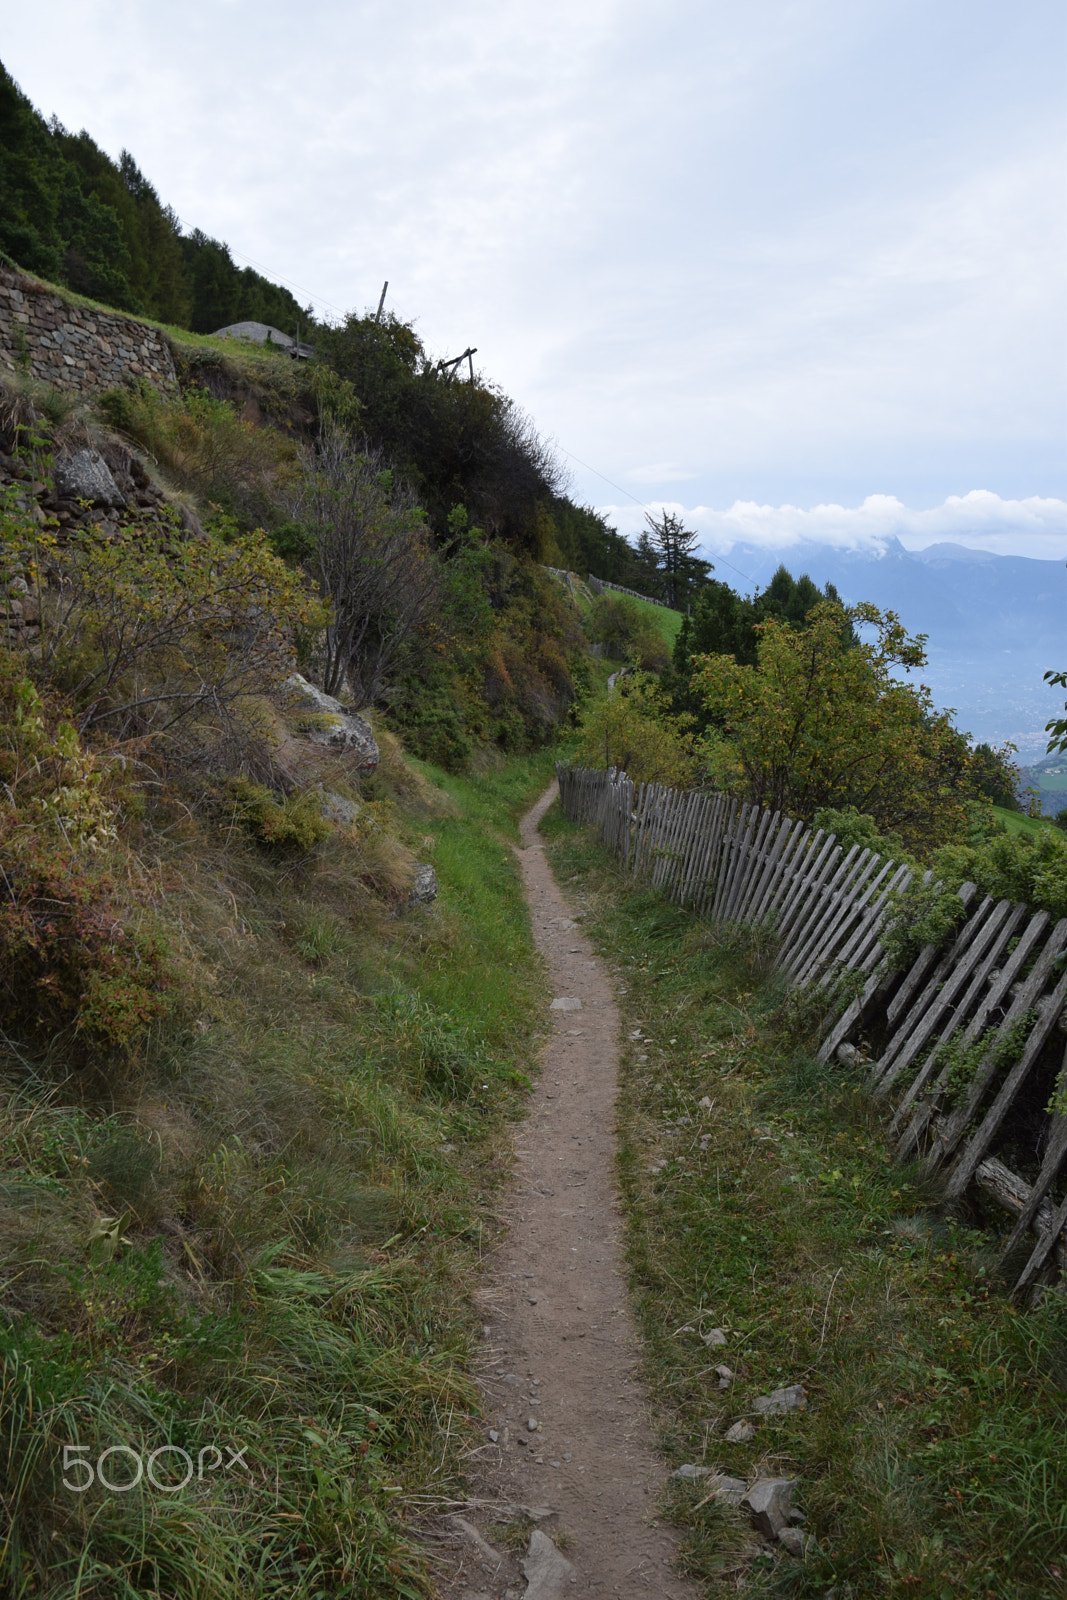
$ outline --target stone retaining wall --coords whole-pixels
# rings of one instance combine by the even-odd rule
[[[177,378],[169,344],[162,333],[125,315],[72,305],[43,283],[11,269],[0,267],[0,370],[20,372],[63,391],[78,394],[99,391],[132,379],[146,378],[167,391],[177,390]]]

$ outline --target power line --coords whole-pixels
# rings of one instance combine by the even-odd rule
[[[341,316],[347,315],[341,309],[323,297],[286,278],[227,244],[225,248],[267,277],[269,281],[278,281]],[[651,513],[652,507],[587,463],[563,446],[559,446],[563,453],[619,492],[625,495],[647,513]],[[719,554],[716,559],[758,589],[758,582]],[[379,320],[383,307],[388,286],[387,280],[382,290],[375,321]],[[180,226],[191,232],[198,231],[183,219],[177,217]],[[469,350],[455,362],[470,358],[476,352]],[[457,363],[438,362],[438,367],[453,365]],[[473,384],[473,366],[471,362],[471,381]]]
[[[341,316],[347,314],[325,298],[286,278],[238,250],[227,242],[222,246],[232,255],[244,261],[266,277],[268,281],[281,283],[290,289],[294,290]],[[203,231],[174,214],[179,224],[189,234]]]
[[[627,489],[616,483],[598,470],[582,460],[561,445],[557,446],[563,453],[621,493],[625,495],[647,513],[651,514],[652,508],[649,504],[641,501]],[[718,555],[716,559],[738,574],[755,588],[759,587],[757,580],[742,571],[724,557]]]

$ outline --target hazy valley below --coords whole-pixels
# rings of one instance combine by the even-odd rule
[[[895,537],[878,546],[848,551],[828,544],[804,543],[776,549],[738,544],[717,565],[716,576],[738,581],[726,560],[762,588],[782,561],[794,572],[807,571],[819,586],[832,581],[846,602],[868,600],[899,612],[909,632],[928,634],[929,665],[923,675],[939,705],[956,708],[958,725],[981,741],[1014,741],[1024,762],[1035,762],[1045,754],[1045,723],[1062,709],[1062,694],[1043,682],[1044,671],[1062,669],[1067,652],[1067,570],[1062,562],[992,554],[953,543],[938,543],[920,551],[908,551]]]

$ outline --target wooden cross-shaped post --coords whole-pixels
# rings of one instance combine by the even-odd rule
[[[469,380],[473,386],[474,380],[473,362],[472,360],[473,354],[477,352],[477,347],[468,347],[460,356],[447,360],[440,360],[437,364],[437,371],[453,371],[465,358],[468,362],[470,375]]]

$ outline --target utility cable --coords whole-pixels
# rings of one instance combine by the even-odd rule
[[[340,316],[346,315],[337,306],[302,286],[275,273],[265,266],[227,243],[224,248],[265,276],[268,281],[281,283]],[[560,445],[559,449],[572,460],[630,499],[648,514],[652,513],[652,507],[615,482],[567,449]],[[716,559],[758,589],[758,582],[721,555],[717,555]],[[178,216],[179,225],[190,232],[198,231]]]
[[[652,506],[642,501],[627,489],[612,480],[561,445],[556,446],[571,459],[630,499],[648,514],[652,514]],[[715,559],[725,565],[758,589],[758,581],[718,554]]]

